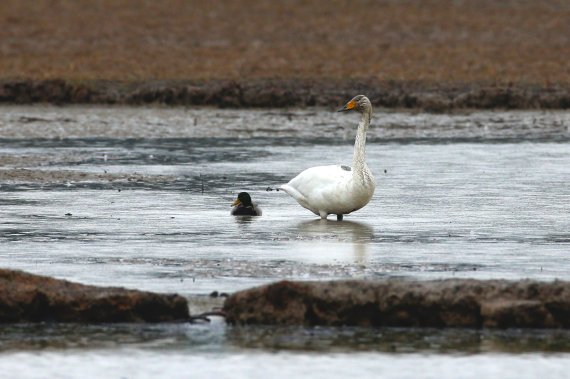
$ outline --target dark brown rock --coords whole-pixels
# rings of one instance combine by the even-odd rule
[[[450,280],[419,282],[400,280],[381,281],[280,282],[235,293],[226,300],[224,308],[229,323],[238,324],[330,325],[417,327],[465,327],[570,328],[570,283],[559,281],[549,283],[528,281],[513,282],[498,280],[483,281],[475,280]]]
[[[91,322],[161,322],[185,320],[189,320],[189,313],[186,299],[178,295],[169,295],[146,292],[113,287],[100,287],[84,285],[42,276],[12,270],[0,269],[0,322]]]

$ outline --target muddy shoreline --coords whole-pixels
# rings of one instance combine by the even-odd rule
[[[415,109],[432,112],[444,112],[459,109],[570,109],[570,87],[559,85],[461,83],[457,84],[430,84],[419,82],[408,82],[369,80],[351,80],[343,81],[333,80],[257,79],[246,81],[225,80],[195,81],[172,80],[131,82],[111,81],[89,81],[77,82],[61,80],[17,80],[0,82],[0,104],[25,104],[46,103],[59,105],[76,104],[110,104],[133,105],[160,104],[171,106],[213,106],[223,108],[276,108],[321,106],[334,108],[360,92],[366,94],[375,106],[398,109]]]
[[[568,317],[570,294],[567,281],[542,282],[523,280],[518,281],[453,279],[420,282],[392,279],[383,281],[351,281],[301,282],[283,281],[234,293],[225,302],[224,308],[229,324],[245,324],[330,326],[419,327],[566,328],[570,326]]]
[[[23,322],[141,322],[160,322],[185,321],[189,320],[188,305],[186,299],[176,294],[160,294],[149,292],[125,289],[118,287],[101,287],[85,285],[49,277],[31,274],[19,270],[0,269],[0,323]]]
[[[424,281],[390,280],[360,280],[311,282],[281,281],[236,292],[227,297],[221,311],[216,309],[193,318],[209,322],[208,315],[223,316],[229,325],[271,325],[403,327],[524,328],[548,328],[567,329],[570,325],[568,317],[570,294],[569,283],[564,281],[543,282],[528,280],[511,281],[496,280],[455,279]],[[76,322],[83,323],[120,322],[158,322],[191,321],[187,299],[177,294],[165,294],[121,288],[86,285],[10,269],[0,269],[0,323],[27,322]],[[219,297],[215,291],[209,297]],[[205,305],[215,303],[206,300]]]

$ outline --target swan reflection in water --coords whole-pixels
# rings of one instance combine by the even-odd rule
[[[305,221],[300,223],[295,226],[296,237],[298,244],[296,251],[303,255],[302,259],[314,263],[331,263],[331,261],[341,261],[361,264],[365,264],[368,258],[368,245],[373,238],[373,228],[369,225],[365,223],[345,220],[343,221],[331,221],[324,219],[316,219],[318,220]]]

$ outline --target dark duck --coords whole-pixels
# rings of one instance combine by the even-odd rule
[[[246,192],[239,193],[237,198],[232,204],[233,208],[230,215],[239,216],[261,216],[262,212],[260,208],[257,205],[253,204],[250,195]]]

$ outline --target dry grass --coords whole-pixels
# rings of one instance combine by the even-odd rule
[[[494,0],[326,1],[310,0],[268,1],[240,0],[230,1],[138,0],[3,0],[0,5],[0,78],[91,80],[111,80],[186,79],[190,80],[276,78],[374,78],[382,80],[423,81],[427,83],[481,82],[486,83],[570,84],[570,3],[566,0]]]

